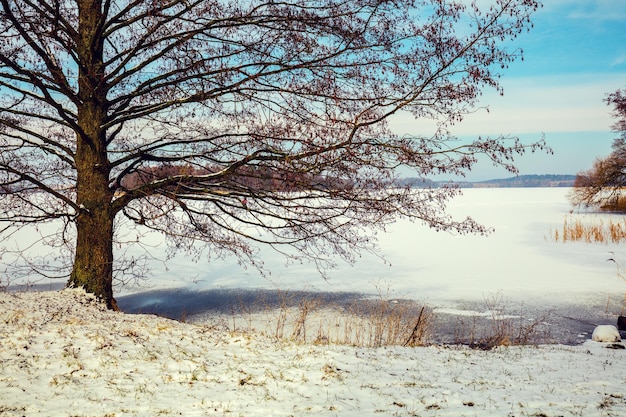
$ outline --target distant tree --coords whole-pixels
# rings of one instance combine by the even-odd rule
[[[582,205],[588,207],[596,207],[611,210],[626,210],[626,202],[622,200],[623,191],[626,186],[626,90],[619,90],[607,96],[606,103],[613,106],[612,114],[617,120],[612,126],[613,131],[619,135],[612,144],[612,151],[607,157],[597,159],[591,169],[579,173],[576,178],[573,189],[569,196],[571,202],[575,205]]]
[[[546,146],[542,141],[527,146],[509,137],[481,138],[464,144],[449,136],[446,129],[474,108],[484,87],[500,90],[499,73],[522,54],[508,42],[530,27],[530,16],[540,5],[534,0],[497,0],[482,9],[467,1],[407,0],[228,0],[0,0],[0,202],[5,248],[18,229],[36,224],[45,242],[69,261],[64,263],[43,259],[19,263],[43,274],[69,277],[69,285],[82,287],[116,307],[113,292],[113,273],[134,272],[135,259],[114,259],[113,248],[141,241],[141,229],[165,234],[170,249],[212,256],[235,255],[240,261],[260,266],[254,248],[265,243],[291,256],[312,259],[323,273],[337,256],[351,262],[360,250],[372,250],[374,233],[400,216],[423,221],[435,229],[481,233],[486,229],[469,218],[458,222],[445,214],[446,201],[458,192],[453,188],[424,190],[390,187],[402,166],[420,177],[441,173],[462,174],[468,171],[482,154],[514,173],[513,156]],[[387,119],[402,110],[418,118],[436,118],[442,127],[432,135],[399,136],[390,130]],[[54,231],[44,234],[43,222]],[[129,228],[138,234],[128,238]]]

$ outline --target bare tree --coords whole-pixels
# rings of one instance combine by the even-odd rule
[[[607,96],[606,101],[607,105],[613,106],[612,114],[616,121],[612,126],[613,131],[619,135],[612,144],[612,151],[606,158],[598,158],[591,169],[578,173],[575,181],[574,188],[569,196],[571,203],[576,206],[580,205],[618,211],[626,211],[626,202],[623,198],[623,191],[626,186],[626,90],[619,90]]]
[[[445,214],[446,201],[458,192],[453,187],[416,191],[392,186],[400,167],[422,177],[438,173],[461,174],[467,172],[482,154],[514,173],[513,156],[546,146],[541,142],[525,146],[514,137],[482,138],[464,144],[449,136],[447,129],[475,107],[483,88],[500,89],[499,73],[522,54],[508,42],[530,27],[530,15],[540,6],[533,0],[497,0],[482,11],[474,2],[422,0],[0,0],[0,200],[5,239],[24,225],[57,222],[45,243],[62,248],[73,258],[65,271],[71,285],[85,288],[116,308],[112,285],[113,271],[128,266],[112,255],[118,226],[132,222],[137,228],[164,233],[171,250],[203,251],[212,255],[233,254],[243,262],[254,262],[257,244],[294,248],[287,255],[312,259],[323,272],[337,255],[350,262],[358,251],[372,249],[374,232],[400,216],[420,220],[435,228],[460,232],[485,232],[484,228],[469,218],[458,222]],[[432,135],[399,136],[390,130],[387,119],[400,111],[438,120],[441,128]],[[45,271],[46,261],[28,264]]]

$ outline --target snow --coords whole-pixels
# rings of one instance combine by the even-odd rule
[[[620,334],[616,326],[608,325],[598,325],[594,330],[592,334],[592,340],[599,342],[620,342],[621,340]]]
[[[458,236],[435,232],[421,225],[399,222],[379,237],[381,249],[388,263],[375,256],[364,255],[354,266],[342,265],[324,281],[308,263],[287,266],[272,251],[262,250],[260,256],[272,274],[266,279],[253,270],[220,260],[196,264],[182,257],[167,260],[157,240],[151,244],[151,255],[158,260],[147,287],[117,287],[118,302],[127,313],[111,312],[80,290],[21,292],[10,291],[0,293],[0,416],[256,416],[364,416],[611,416],[626,415],[626,350],[606,348],[614,344],[592,341],[591,331],[598,325],[611,325],[624,310],[624,282],[609,257],[626,264],[620,244],[556,243],[550,237],[570,217],[594,222],[612,215],[571,211],[565,196],[567,189],[471,189],[450,204],[450,212],[460,219],[468,215],[496,229],[491,236]],[[426,303],[436,317],[435,325],[471,333],[479,321],[509,323],[547,327],[555,344],[503,346],[487,351],[451,344],[439,344],[445,336],[426,346],[414,348],[395,346],[372,348],[315,343],[313,337],[295,340],[275,337],[276,322],[282,315],[280,295],[296,295],[299,290],[339,305],[363,293],[392,302],[407,299]],[[172,311],[181,318],[188,312],[187,323],[139,313]],[[252,293],[266,297],[277,290],[282,293],[264,299],[265,307],[258,310]],[[233,317],[233,303],[244,303],[248,313]],[[335,324],[335,311],[323,309],[323,319]]]
[[[607,349],[606,344],[589,341],[577,346],[556,345],[501,347],[488,351],[474,350],[461,346],[394,347],[376,348],[305,344],[273,339],[249,332],[239,333],[202,325],[185,323],[149,315],[133,315],[108,311],[83,291],[69,289],[58,292],[0,293],[0,416],[151,416],[356,416],[373,415],[396,416],[609,416],[626,415],[624,350]]]
[[[495,230],[490,236],[458,235],[438,233],[421,224],[400,221],[379,236],[381,252],[387,263],[376,256],[365,254],[353,265],[341,264],[324,280],[311,264],[285,264],[285,260],[269,249],[263,249],[259,255],[271,274],[265,278],[252,268],[246,269],[233,262],[216,259],[195,263],[182,257],[167,260],[167,268],[156,265],[144,287],[116,287],[119,305],[126,311],[158,313],[169,317],[220,320],[215,313],[220,311],[227,316],[246,299],[246,305],[250,305],[248,295],[242,296],[239,289],[270,292],[294,295],[299,291],[319,294],[320,299],[342,292],[347,294],[364,293],[376,298],[416,300],[433,308],[443,323],[438,326],[438,341],[453,342],[457,324],[474,326],[474,320],[493,318],[492,298],[501,298],[499,317],[532,321],[547,316],[551,340],[565,344],[577,344],[588,338],[596,325],[615,324],[618,315],[624,312],[625,282],[619,277],[616,263],[606,261],[611,257],[626,265],[622,244],[615,243],[555,242],[554,231],[561,229],[566,218],[587,222],[618,221],[624,216],[574,211],[566,198],[569,188],[498,188],[494,189],[465,189],[463,195],[450,201],[449,212],[458,219],[470,216]],[[151,255],[158,259],[166,259],[163,249],[154,241]],[[271,306],[280,307],[280,299]]]

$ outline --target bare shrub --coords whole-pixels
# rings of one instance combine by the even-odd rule
[[[298,307],[298,314],[295,321],[293,328],[291,339],[295,341],[299,341],[306,342],[307,338],[306,327],[306,322],[308,317],[310,313],[316,309],[320,302],[317,300],[303,299],[300,303]]]
[[[418,346],[426,344],[431,333],[430,327],[432,314],[430,310],[414,301],[410,300],[392,300],[383,297],[373,300],[362,300],[352,305],[347,317],[343,343],[371,347],[377,347],[393,345],[412,346]]]

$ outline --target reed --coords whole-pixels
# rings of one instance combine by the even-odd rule
[[[556,229],[551,231],[552,239],[556,242],[576,242],[599,243],[620,243],[626,240],[626,217],[618,221],[610,219],[606,221],[602,219],[598,219],[592,222],[586,221],[576,218],[566,218],[561,229]]]

